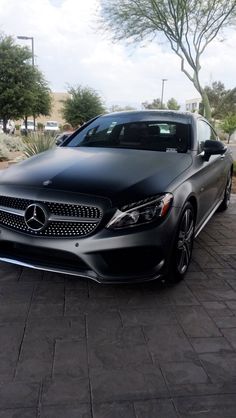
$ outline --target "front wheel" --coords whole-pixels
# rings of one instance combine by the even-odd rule
[[[171,263],[169,274],[167,280],[170,283],[176,283],[183,279],[186,273],[190,263],[192,254],[194,236],[195,222],[195,214],[192,206],[188,201],[184,207],[176,233],[176,237],[172,254],[170,263]]]

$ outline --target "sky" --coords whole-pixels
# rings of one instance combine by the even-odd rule
[[[35,55],[36,64],[44,74],[53,92],[60,92],[67,91],[68,86],[88,86],[96,90],[100,95],[108,108],[113,105],[129,105],[140,109],[142,102],[152,100],[161,96],[162,79],[166,79],[164,91],[164,102],[174,96],[183,106],[186,100],[200,96],[180,69],[180,60],[168,47],[165,43],[152,42],[143,47],[128,48],[124,43],[114,44],[98,30],[96,20],[99,10],[99,0],[0,0],[0,31],[7,35],[12,35],[20,45],[32,46],[29,41],[17,40],[17,35],[34,37]],[[208,85],[217,80],[222,81],[228,89],[236,86],[236,61],[235,57],[236,41],[236,31],[223,41],[217,40],[211,43],[202,58],[201,81],[203,85]]]

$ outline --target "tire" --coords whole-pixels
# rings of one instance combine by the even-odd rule
[[[218,209],[218,211],[224,211],[228,209],[230,202],[231,193],[232,185],[232,176],[231,172],[228,174],[227,181],[224,193],[224,197],[222,202]]]
[[[170,268],[168,276],[166,282],[170,284],[177,283],[183,279],[188,269],[189,265],[191,261],[193,245],[194,238],[195,222],[195,218],[196,218],[193,207],[190,202],[187,202],[184,207],[182,213],[178,226],[177,230],[173,249],[170,261]]]

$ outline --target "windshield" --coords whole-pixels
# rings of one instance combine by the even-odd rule
[[[121,117],[102,117],[97,119],[83,129],[66,144],[66,146],[73,147],[98,147],[115,148],[144,149],[156,151],[169,152],[186,152],[188,148],[189,129],[189,125],[182,123],[170,121],[145,120],[139,121],[128,121]]]
[[[46,125],[48,127],[57,127],[58,125],[58,123],[56,122],[47,122]]]
[[[29,121],[28,119],[27,123],[27,127],[32,126],[34,126],[34,122],[33,121]],[[25,123],[23,120],[21,127],[25,127]]]

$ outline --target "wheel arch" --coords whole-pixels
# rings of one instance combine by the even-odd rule
[[[230,170],[231,174],[231,176],[233,176],[233,172],[234,168],[232,163]]]
[[[177,191],[177,192],[174,198],[176,207],[180,207],[182,212],[182,210],[187,202],[190,202],[194,210],[195,217],[197,217],[198,209],[198,201],[197,197],[194,192],[190,183],[189,182],[182,185],[181,186]]]
[[[195,216],[195,220],[197,218],[198,206],[197,200],[195,196],[192,195],[185,201],[191,203],[192,206],[194,211]]]

